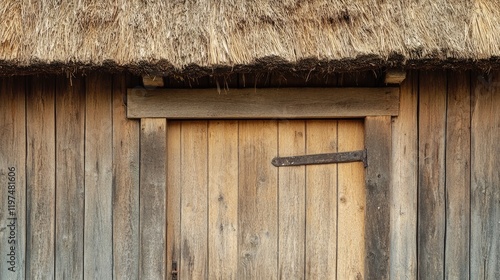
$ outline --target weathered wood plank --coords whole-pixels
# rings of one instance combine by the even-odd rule
[[[365,239],[371,239],[370,235],[365,233],[365,205],[370,205],[366,200],[366,196],[364,175],[365,171],[362,161],[361,162],[349,163],[338,164],[337,211],[337,279],[364,279],[365,255]],[[338,146],[338,152],[343,152],[364,149],[364,129],[362,121],[350,121],[342,120],[338,122],[337,140]],[[371,215],[376,213],[368,212],[371,220]],[[368,196],[370,200],[376,198]],[[377,276],[376,279],[384,279]],[[380,271],[383,272],[382,266]],[[387,200],[383,203],[387,204]],[[380,276],[383,277],[381,272]]]
[[[207,121],[195,121],[193,122],[183,122],[181,132],[181,170],[182,174],[181,187],[182,196],[181,201],[181,256],[180,277],[187,279],[203,279],[207,278],[208,272],[208,219],[208,175],[207,150],[208,140]]]
[[[155,90],[139,89],[128,89],[128,118],[163,117],[175,119],[188,119],[211,118],[225,119],[254,118],[262,119],[271,118],[325,118],[348,117],[360,117],[374,115],[397,115],[399,110],[399,88],[316,88],[254,89],[235,89],[220,93],[215,89],[159,89]]]
[[[470,72],[448,72],[448,85],[446,139],[446,227],[445,254],[445,279],[468,279],[470,262],[469,253],[470,221],[470,127],[471,120],[470,97]]]
[[[165,263],[166,253],[166,186],[167,142],[166,119],[141,119],[140,148],[140,214],[139,218],[140,224],[140,247],[139,252],[140,256],[139,279],[164,279],[166,271]]]
[[[446,112],[446,77],[445,72],[427,71],[420,73],[419,127],[419,179],[418,202],[418,278],[423,279],[442,279],[444,275],[445,215],[445,144]]]
[[[277,155],[277,121],[240,121],[239,128],[239,206],[239,228],[239,256],[238,279],[276,279],[278,264],[277,256],[278,242],[278,227],[277,214],[278,209],[277,186],[277,168],[271,165],[271,159]]]
[[[122,75],[116,75],[113,79],[113,175],[113,275],[114,279],[124,279],[128,278],[137,279],[139,275],[139,177],[139,144],[140,122],[135,120],[128,120],[126,117],[126,106],[123,101],[126,95],[126,78]]]
[[[303,279],[305,271],[304,263],[305,257],[305,166],[298,166],[294,167],[285,167],[278,170],[279,175],[278,186],[279,202],[278,206],[279,210],[279,227],[278,262],[279,260],[278,275],[278,279]],[[279,156],[291,156],[305,154],[305,144],[306,134],[304,121],[285,121],[278,121],[279,152]]]
[[[305,262],[306,264],[305,279],[336,279],[337,265],[337,164],[330,164],[326,165],[314,165],[306,166],[306,233]],[[337,152],[337,121],[317,121],[306,121],[306,153],[308,154]]]
[[[391,116],[379,116],[365,118],[365,146],[367,150],[368,168],[367,166],[365,175],[366,187],[366,195],[365,238],[365,277],[368,279],[389,279],[390,266],[390,206],[388,202],[390,202],[391,155]]]
[[[26,278],[31,279],[54,278],[54,264],[55,256],[54,252],[55,210],[55,112],[54,104],[55,100],[55,80],[51,77],[33,77],[29,82],[31,87],[28,91],[27,104],[26,108],[27,112],[27,212]]]
[[[87,76],[86,89],[85,162],[85,204],[84,249],[84,279],[112,279],[113,263],[112,216],[113,218],[112,205],[112,115],[112,78],[109,74],[95,73]]]
[[[208,177],[209,199],[208,203],[209,211],[208,244],[209,260],[210,264],[209,269],[208,279],[236,279],[238,263],[238,121],[210,121],[208,128]]]
[[[400,107],[400,112],[397,118],[394,118],[392,129],[392,154],[391,185],[390,216],[391,214],[390,222],[391,226],[390,275],[391,279],[417,279],[417,245],[415,241],[417,240],[417,197],[418,151],[417,109],[418,103],[418,73],[412,71],[401,86]]]
[[[500,174],[499,170],[500,162],[500,110],[500,73],[496,71],[487,76],[475,74],[473,78],[472,118],[471,173],[471,239],[470,254],[471,260],[470,273],[471,279],[500,279]]]
[[[171,279],[172,271],[172,265],[175,261],[177,265],[177,269],[182,265],[180,256],[181,240],[181,213],[181,180],[182,176],[181,171],[181,122],[175,121],[168,121],[167,146],[167,222],[166,226],[167,230],[167,260],[166,264],[168,273],[167,274],[167,279]]]
[[[83,78],[73,78],[70,82],[68,78],[60,76],[56,80],[56,189],[56,196],[55,216],[56,220],[55,239],[55,278],[83,279],[84,205],[85,186],[84,182],[85,174],[84,170],[85,116],[85,82]]]
[[[0,78],[0,138],[2,142],[0,146],[0,183],[2,187],[0,191],[0,253],[0,279],[13,279],[20,280],[25,279],[26,228],[26,145],[25,84],[25,78]]]

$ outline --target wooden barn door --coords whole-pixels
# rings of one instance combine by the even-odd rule
[[[168,279],[364,279],[365,255],[365,172],[362,162],[288,167],[274,167],[270,161],[275,157],[360,150],[364,148],[364,120],[256,120],[222,121],[213,120],[209,121],[168,121],[167,126],[167,265]]]

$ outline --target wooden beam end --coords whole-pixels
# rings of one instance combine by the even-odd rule
[[[388,69],[385,75],[385,84],[400,84],[405,80],[406,76],[406,71],[404,70]]]
[[[164,87],[164,84],[163,77],[159,76],[154,76],[144,75],[142,78],[144,87],[151,88]]]

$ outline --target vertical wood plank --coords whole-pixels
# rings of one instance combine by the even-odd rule
[[[420,73],[419,128],[419,179],[418,202],[418,279],[442,279],[444,275],[445,205],[445,141],[446,111],[446,76],[444,72],[439,71],[426,71]]]
[[[168,279],[171,279],[172,265],[175,261],[177,264],[177,270],[182,265],[180,255],[181,233],[180,229],[181,229],[180,213],[181,209],[181,154],[181,122],[177,121],[168,121],[167,146],[167,200],[167,222],[166,226],[167,230],[167,260],[166,264],[168,273]]]
[[[277,214],[278,209],[277,186],[277,169],[270,162],[277,154],[277,121],[240,121],[239,130],[239,174],[239,208],[238,212],[239,218],[239,256],[238,279],[277,279],[277,256],[278,243]]]
[[[126,96],[127,83],[125,75],[114,75],[113,80],[113,180],[113,274],[114,279],[123,279],[128,278],[137,279],[139,275],[139,158],[139,146],[140,122],[137,120],[130,120],[126,118],[126,106],[124,96]]]
[[[362,162],[357,162],[353,163],[338,164],[338,178],[337,207],[338,214],[337,223],[337,279],[364,279],[365,251],[365,239],[371,238],[369,234],[365,234],[365,201],[365,192],[364,167]],[[338,122],[338,152],[343,152],[357,150],[362,150],[364,147],[364,129],[362,121],[351,121],[343,120]],[[387,204],[387,200],[383,203]]]
[[[400,103],[400,111],[398,117],[393,119],[392,134],[392,151],[391,192],[392,192],[390,204],[391,244],[390,257],[390,279],[417,279],[417,245],[415,241],[417,240],[417,197],[418,151],[417,109],[418,103],[418,76],[417,72],[411,71],[401,86]]]
[[[279,246],[278,250],[279,254],[278,259],[279,263],[278,276],[279,279],[303,279],[305,271],[304,265],[305,255],[305,166],[288,167],[279,168],[278,192],[279,202],[278,208],[279,210]],[[288,156],[301,155],[305,154],[305,144],[306,134],[304,121],[279,121],[278,125],[279,149],[279,156]]]
[[[94,73],[87,77],[86,92],[85,174],[85,206],[84,249],[84,279],[112,279],[113,262],[112,229],[112,136],[112,79],[109,74]]]
[[[73,78],[70,82],[68,78],[61,76],[56,79],[56,155],[56,201],[55,262],[55,279],[83,279],[83,242],[84,220],[84,175],[85,111],[85,81],[81,78]]]
[[[337,265],[337,164],[329,164],[327,165],[314,165],[306,166],[306,246],[305,250],[306,264],[306,279],[336,279]],[[330,153],[337,152],[337,121],[330,121],[311,120],[306,122],[306,154]]]
[[[210,121],[208,128],[208,176],[209,200],[208,204],[209,216],[208,248],[210,265],[208,279],[236,279],[238,263],[238,161],[238,121]]]
[[[165,266],[166,250],[166,230],[165,226],[166,216],[166,159],[167,155],[166,142],[167,133],[166,129],[166,119],[141,119],[140,162],[140,214],[139,218],[140,224],[140,256],[139,279],[164,279],[166,270]]]
[[[27,254],[26,277],[30,279],[54,278],[54,266],[55,196],[55,113],[54,109],[55,87],[55,80],[51,77],[33,77],[29,82],[31,86],[27,100],[27,172]]]
[[[470,255],[471,259],[470,273],[471,279],[500,279],[500,179],[499,167],[500,163],[500,114],[500,73],[496,71],[487,76],[475,74],[473,78],[473,102],[472,109],[471,182],[471,247]]]
[[[469,279],[469,262],[470,206],[470,124],[471,120],[470,111],[470,72],[448,72],[448,81],[447,115],[446,136],[446,229],[445,252],[445,279]]]
[[[391,116],[381,116],[377,117],[365,117],[365,146],[367,150],[367,160],[368,166],[366,169],[366,199],[365,234],[366,238],[365,243],[365,277],[368,279],[389,279],[390,239],[390,207],[388,203],[390,199],[391,157]]]
[[[0,192],[0,232],[0,279],[13,279],[20,280],[25,279],[26,223],[25,217],[26,213],[26,147],[25,78],[0,78],[0,138],[2,142],[0,146],[0,183],[1,187]]]
[[[207,143],[208,145],[207,121],[192,122],[183,122],[181,130],[181,170],[182,174],[181,187],[182,194],[181,201],[181,258],[180,277],[187,279],[206,279],[208,274],[208,234],[208,202]]]

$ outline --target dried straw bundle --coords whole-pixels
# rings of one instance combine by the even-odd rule
[[[245,71],[249,69],[272,70],[309,70],[342,71],[366,69],[392,65],[407,67],[494,67],[498,65],[500,54],[500,0],[357,0],[165,0],[161,1],[145,0],[40,0],[22,1],[0,0],[0,73],[25,72],[57,72],[83,68],[127,69],[145,73],[199,75],[211,72]]]

